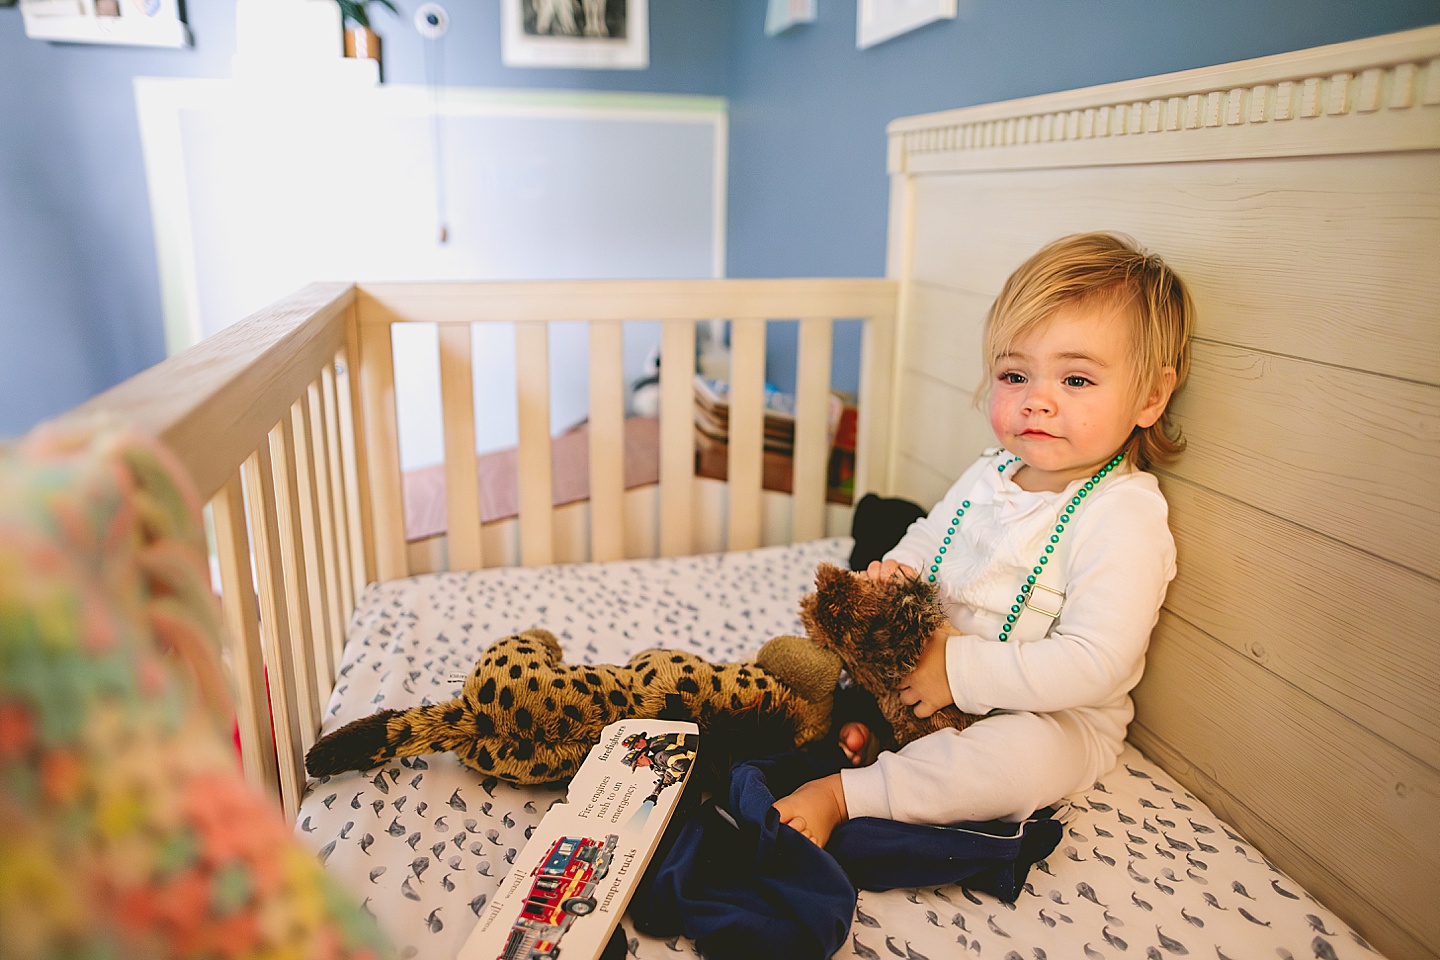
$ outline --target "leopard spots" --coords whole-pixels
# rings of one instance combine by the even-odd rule
[[[684,708],[705,730],[736,744],[749,744],[757,710],[783,714],[764,721],[794,724],[792,699],[784,683],[751,664],[712,664],[690,653],[656,649],[642,652],[620,667],[562,663],[559,644],[546,636],[502,639],[482,658],[457,699],[396,715],[388,728],[365,744],[371,766],[385,757],[453,750],[468,767],[498,779],[516,783],[554,782],[574,773],[605,725],[624,717],[653,717],[673,693],[683,698]],[[720,750],[726,757],[735,748]]]

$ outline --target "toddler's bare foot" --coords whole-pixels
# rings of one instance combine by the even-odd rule
[[[833,830],[848,817],[839,774],[834,774],[802,785],[794,792],[772,804],[779,814],[781,823],[788,825],[805,836],[821,848],[825,846]]]
[[[858,721],[844,723],[839,732],[838,739],[840,748],[852,766],[867,766],[874,762],[879,754],[879,740],[874,736],[868,726]]]

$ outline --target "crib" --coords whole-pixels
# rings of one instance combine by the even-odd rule
[[[980,325],[1005,276],[1038,246],[1067,232],[1116,229],[1160,253],[1189,281],[1201,314],[1191,379],[1174,407],[1191,445],[1177,467],[1160,471],[1182,566],[1156,629],[1124,763],[1082,798],[1062,846],[1034,876],[1032,915],[949,888],[862,896],[855,955],[1104,956],[1149,955],[1439,956],[1440,660],[1431,638],[1440,609],[1440,524],[1433,500],[1440,463],[1440,27],[1263,59],[894,121],[888,130],[891,212],[886,279],[315,284],[81,406],[67,417],[109,416],[159,436],[178,456],[209,505],[246,777],[270,793],[337,874],[361,869],[333,840],[368,783],[391,789],[422,773],[470,796],[531,823],[545,796],[506,792],[444,761],[307,783],[302,757],[323,727],[428,694],[456,662],[382,685],[354,678],[381,670],[395,606],[512,603],[512,616],[546,625],[600,603],[615,584],[659,584],[698,621],[739,617],[740,594],[779,632],[816,561],[844,558],[848,511],[825,503],[832,340],[836,321],[863,324],[855,489],[932,504],[991,437],[973,403]],[[624,388],[619,371],[626,322],[661,321],[663,358],[694,355],[697,323],[728,320],[732,347],[727,480],[695,477],[693,371],[661,365],[658,485],[627,492],[623,482]],[[406,322],[437,325],[445,443],[446,538],[420,552],[405,540],[390,329]],[[476,475],[470,325],[514,324],[518,389],[518,518],[481,523]],[[547,329],[584,323],[590,340],[589,501],[556,508],[551,495]],[[775,321],[799,321],[792,494],[762,490],[765,327]],[[410,893],[368,901],[383,920],[392,898],[420,924],[448,923],[445,941],[396,938],[415,955],[452,956],[473,917]],[[446,875],[471,900],[506,867],[493,857]],[[1074,868],[1115,874],[1116,888],[1085,879],[1095,923],[1076,922]],[[685,583],[727,575],[739,563],[729,600],[687,598]],[[1300,933],[1282,935],[1255,897],[1293,902]],[[630,952],[647,958],[691,949],[631,935]],[[723,654],[746,646],[693,633],[671,639]],[[1196,898],[1158,923],[1160,901],[1187,885]],[[629,650],[601,643],[573,656],[613,660]],[[1248,875],[1215,875],[1227,854]]]

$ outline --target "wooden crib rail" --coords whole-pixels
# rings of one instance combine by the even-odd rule
[[[525,565],[555,562],[556,511],[552,504],[549,421],[548,333],[551,323],[588,323],[590,340],[590,495],[586,558],[611,560],[625,555],[628,517],[622,463],[625,388],[621,365],[624,321],[660,321],[662,356],[694,356],[697,323],[722,318],[731,323],[731,379],[724,549],[741,549],[761,545],[765,335],[768,320],[800,320],[791,541],[823,536],[828,445],[826,426],[833,321],[854,318],[865,323],[856,488],[879,473],[877,458],[883,457],[896,293],[894,282],[878,279],[781,280],[684,280],[361,284],[357,298],[363,407],[373,500],[377,573],[383,580],[411,573],[406,548],[399,459],[391,329],[395,323],[435,323],[439,329],[441,401],[444,419],[448,568],[467,569],[513,560]],[[515,324],[520,477],[518,556],[496,558],[483,551],[475,467],[470,330],[473,323]],[[693,369],[690,364],[661,370],[658,554],[684,555],[697,549],[696,529],[706,523],[695,501]]]
[[[693,357],[697,322],[723,317],[733,324],[726,546],[732,549],[760,545],[766,319],[798,319],[801,325],[791,540],[823,535],[831,332],[834,319],[861,319],[865,325],[856,483],[880,474],[878,458],[884,456],[896,286],[879,279],[420,284],[313,284],[67,413],[65,421],[99,417],[136,427],[165,441],[209,505],[246,777],[278,798],[292,817],[307,783],[302,759],[318,733],[356,599],[370,581],[408,575],[400,486],[391,323],[421,321],[439,324],[451,569],[511,562],[542,564],[556,559],[550,466],[548,324],[586,321],[590,326],[591,487],[588,555],[601,560],[626,555],[627,525],[637,519],[623,489],[623,327],[626,320],[660,320],[664,355]],[[519,391],[520,526],[517,558],[482,552],[474,435],[473,398],[471,323],[514,322]],[[710,522],[710,511],[695,504],[693,367],[687,362],[662,373],[659,548],[665,556],[693,552],[695,531]]]
[[[270,792],[293,816],[305,785],[302,754],[316,736],[357,593],[369,582],[363,528],[364,476],[356,469],[357,441],[348,373],[354,286],[333,283],[312,285],[100,395],[63,417],[78,424],[94,418],[130,425],[160,438],[178,459],[210,507],[227,638],[226,660],[234,694],[246,778]]]

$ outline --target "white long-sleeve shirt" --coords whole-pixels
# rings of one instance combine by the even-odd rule
[[[1069,521],[1058,556],[1065,567],[1048,581],[1066,594],[1057,620],[1026,613],[1006,643],[997,639],[1023,582],[1035,566],[1061,514],[1084,481],[1058,493],[1024,491],[1010,479],[1020,464],[997,470],[1009,454],[986,454],[968,469],[926,517],[916,521],[887,557],[927,574],[961,501],[971,501],[937,572],[940,600],[958,634],[947,639],[946,673],[957,707],[971,714],[1002,712],[960,732],[944,730],[923,738],[865,768],[841,773],[849,815],[934,823],[997,818],[1019,819],[1088,785],[1114,765],[1134,712],[1129,693],[1142,676],[1146,648],[1169,582],[1175,574],[1175,546],[1167,524],[1167,505],[1152,475],[1122,468],[1100,482]]]

